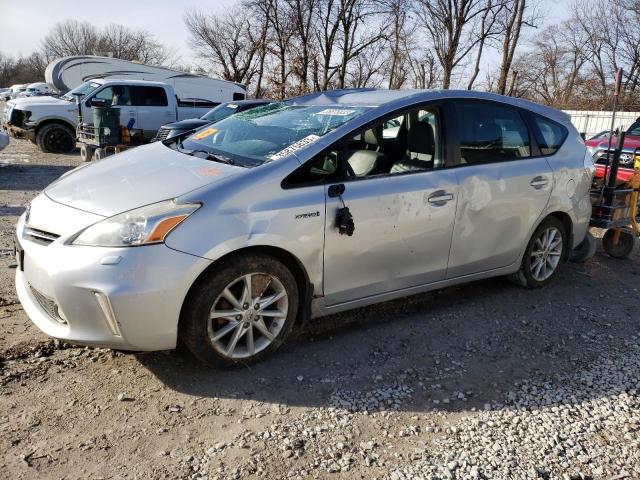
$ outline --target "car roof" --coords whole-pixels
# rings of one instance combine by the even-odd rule
[[[366,88],[353,88],[313,93],[289,99],[286,102],[296,105],[317,105],[321,106],[338,105],[344,106],[349,105],[353,106],[386,107],[385,109],[391,110],[395,107],[402,108],[413,103],[418,103],[443,99],[467,99],[488,100],[507,104],[530,110],[566,124],[571,122],[569,116],[561,111],[526,100],[492,93],[469,90],[393,90]]]
[[[157,81],[145,80],[133,79],[121,78],[123,79],[115,78],[97,78],[89,80],[102,84],[115,83],[120,83],[136,85],[162,86],[168,85],[166,83]]]

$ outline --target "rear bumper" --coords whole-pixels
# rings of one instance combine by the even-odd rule
[[[170,249],[163,244],[128,248],[112,248],[72,246],[58,241],[45,245],[35,243],[23,237],[24,215],[18,223],[17,237],[24,252],[24,271],[17,269],[15,281],[19,300],[31,320],[47,335],[76,343],[128,350],[159,350],[175,348],[179,315],[188,290],[197,277],[211,262],[207,260]]]

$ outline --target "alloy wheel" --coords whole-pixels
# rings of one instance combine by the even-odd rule
[[[251,273],[238,278],[228,284],[214,302],[209,314],[208,327],[209,339],[214,349],[226,357],[232,359],[249,358],[267,348],[278,336],[284,326],[288,310],[288,295],[282,283],[273,275],[261,273]]]
[[[543,230],[536,239],[531,252],[530,265],[531,276],[537,281],[541,282],[549,278],[555,271],[560,261],[563,249],[563,244],[562,233],[555,227],[550,227]]]

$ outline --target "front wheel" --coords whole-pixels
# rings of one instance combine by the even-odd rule
[[[557,273],[561,262],[565,258],[567,243],[564,225],[556,217],[547,217],[538,227],[533,234],[525,251],[519,271],[508,278],[516,284],[529,288],[539,288],[549,283]]]
[[[198,280],[185,301],[180,321],[180,336],[191,352],[206,365],[220,366],[253,363],[274,351],[282,344],[292,328],[298,312],[299,300],[298,288],[294,277],[287,267],[275,258],[264,255],[251,254],[246,256],[234,256]]]
[[[75,132],[70,128],[65,125],[57,123],[51,123],[46,125],[45,125],[38,130],[36,136],[36,142],[41,151],[48,153],[71,153],[75,148]]]

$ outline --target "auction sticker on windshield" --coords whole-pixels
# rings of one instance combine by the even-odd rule
[[[312,134],[305,137],[282,150],[270,156],[271,160],[278,160],[287,156],[317,141],[320,137]]]
[[[317,115],[326,115],[343,116],[347,116],[356,112],[355,110],[343,109],[325,109],[317,113]]]
[[[208,128],[194,135],[194,139],[200,140],[214,134],[219,130],[215,128]]]

